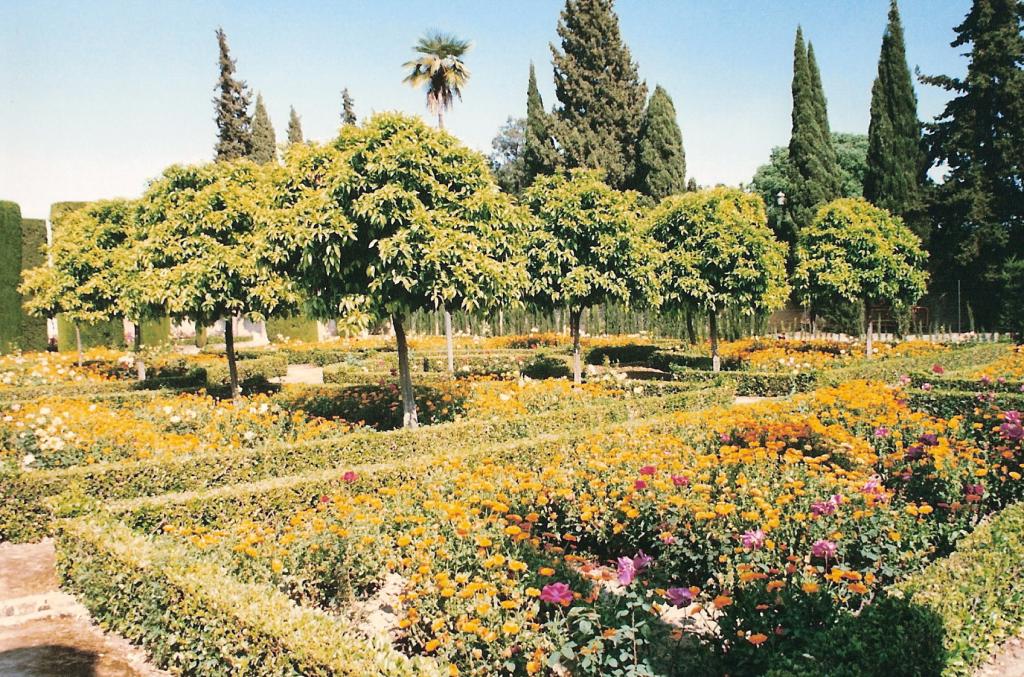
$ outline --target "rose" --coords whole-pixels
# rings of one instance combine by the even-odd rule
[[[812,556],[816,558],[828,560],[833,559],[837,556],[838,548],[834,542],[824,539],[820,539],[812,545],[811,552]]]
[[[760,529],[745,532],[741,537],[742,546],[746,549],[751,550],[757,550],[764,546],[766,538],[765,532]]]
[[[540,594],[540,599],[543,601],[564,606],[570,605],[574,598],[573,593],[567,583],[560,582],[545,585]]]

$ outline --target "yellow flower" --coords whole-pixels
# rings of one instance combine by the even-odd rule
[[[517,634],[520,630],[520,626],[513,622],[507,622],[502,625],[502,631],[507,635],[513,635]]]

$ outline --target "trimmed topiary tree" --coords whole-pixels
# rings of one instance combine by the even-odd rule
[[[574,356],[574,382],[581,383],[580,320],[584,309],[603,303],[621,303],[627,306],[648,303],[656,306],[659,302],[654,246],[640,233],[639,193],[615,191],[604,183],[602,172],[578,169],[538,178],[525,194],[525,200],[538,222],[529,230],[526,257],[530,276],[529,301],[543,308],[564,307],[568,309]]]
[[[4,201],[0,203],[0,352],[7,352],[17,349],[21,344],[21,297],[18,291],[19,277],[22,265],[22,222],[20,208],[15,202]]]
[[[22,272],[46,264],[46,252],[47,242],[46,221],[42,219],[22,219],[22,227],[21,268]],[[48,346],[48,337],[47,318],[35,316],[22,310],[21,327],[21,349],[28,351],[45,351]]]
[[[924,268],[927,255],[921,248],[920,240],[900,219],[860,198],[842,198],[822,206],[810,226],[800,233],[796,258],[797,263],[794,278],[797,294],[805,306],[820,308],[839,302],[853,303],[859,301],[864,302],[867,337],[866,352],[871,357],[873,328],[869,308],[872,303],[883,303],[898,309],[907,308],[925,293],[928,276]]]
[[[744,314],[773,311],[784,305],[790,291],[786,278],[786,246],[777,240],[768,225],[763,200],[757,195],[730,188],[723,187],[667,197],[651,214],[651,235],[664,249],[661,268],[663,294],[667,308],[685,308],[689,305],[697,305],[708,313],[713,369],[719,371],[717,316],[726,309],[734,309]]]

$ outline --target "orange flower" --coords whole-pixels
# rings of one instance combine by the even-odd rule
[[[757,633],[748,637],[747,641],[756,646],[758,646],[766,641],[767,641],[768,637],[761,633]]]
[[[718,595],[713,601],[713,606],[720,609],[730,605],[734,602],[731,597],[724,595]]]

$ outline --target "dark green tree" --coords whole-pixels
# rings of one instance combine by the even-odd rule
[[[621,36],[618,18],[613,9],[613,0],[566,0],[557,28],[561,41],[561,49],[551,44],[556,92],[560,105],[556,113],[555,136],[567,167],[603,168],[610,186],[619,189],[627,187],[635,175],[636,144],[647,96],[647,85],[639,78],[637,66]]]
[[[867,166],[864,178],[864,197],[875,205],[886,209],[902,218],[921,238],[926,236],[927,224],[920,216],[922,191],[925,177],[925,164],[921,143],[921,125],[917,116],[917,102],[910,71],[906,59],[903,30],[896,0],[892,0],[878,64],[878,72],[872,89],[871,112],[868,136]]]
[[[304,141],[303,133],[301,125],[301,120],[293,107],[290,107],[290,113],[287,134],[288,144],[301,143]]]
[[[531,62],[530,68],[527,95],[527,114],[524,133],[523,160],[526,178],[525,182],[528,186],[536,176],[552,174],[559,163],[558,153],[552,135],[552,120],[550,115],[545,111],[543,101],[537,85],[535,69]]]
[[[236,65],[230,54],[224,30],[219,27],[216,32],[219,48],[219,65],[220,75],[216,88],[220,93],[214,100],[216,113],[215,118],[218,130],[218,140],[215,147],[215,160],[235,160],[250,155],[252,144],[251,120],[249,112],[250,95],[244,81],[235,78]]]
[[[276,158],[276,138],[274,130],[260,93],[257,97],[252,126],[252,145],[249,158],[259,164],[267,164],[273,162]]]
[[[935,122],[925,125],[925,141],[930,163],[946,166],[945,179],[934,189],[929,210],[934,227],[931,238],[936,283],[932,293],[954,295],[958,281],[978,323],[983,327],[995,327],[1003,310],[1005,281],[1003,269],[1008,257],[1021,251],[1024,234],[1024,17],[1024,5],[1018,0],[975,0],[965,19],[955,30],[954,48],[969,48],[966,78],[935,76],[921,78],[924,83],[940,87],[953,95]]]
[[[343,125],[354,125],[357,121],[354,105],[354,101],[346,87],[342,91],[342,105],[341,120]]]
[[[685,192],[686,188],[685,176],[686,164],[682,135],[676,119],[676,112],[672,101],[667,92],[660,85],[655,88],[644,115],[639,134],[636,180],[636,189],[658,201],[669,195]]]
[[[798,230],[810,223],[818,206],[837,197],[839,192],[835,154],[828,131],[827,114],[819,73],[812,54],[805,46],[802,29],[798,28],[794,48],[794,66],[792,86],[792,130],[789,148],[789,158],[791,191],[786,194],[786,217],[777,231],[781,237],[791,245],[795,244]]]

